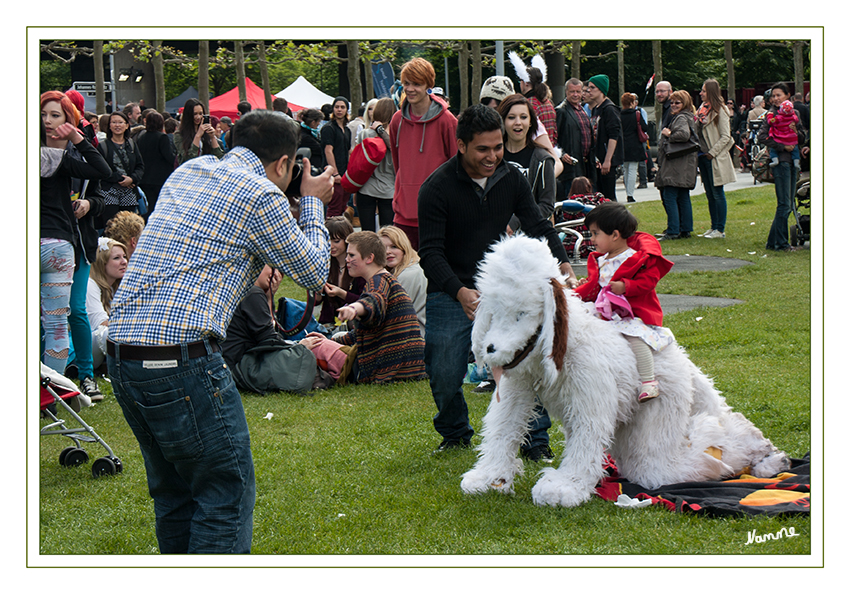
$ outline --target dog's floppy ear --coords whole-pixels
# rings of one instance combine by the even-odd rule
[[[556,278],[549,279],[553,289],[555,305],[554,328],[553,340],[551,356],[556,369],[560,372],[562,368],[567,347],[568,327],[568,308],[563,286]]]

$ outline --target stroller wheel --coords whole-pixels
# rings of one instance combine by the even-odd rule
[[[89,456],[85,450],[78,448],[66,448],[64,459],[60,453],[60,460],[62,460],[63,465],[67,467],[75,467],[84,464],[89,461]]]
[[[111,458],[103,457],[95,460],[92,466],[92,475],[96,478],[105,475],[113,475],[118,472],[118,468],[115,462]]]
[[[59,464],[64,467],[67,463],[65,462],[66,458],[69,453],[77,448],[73,446],[69,446],[62,450],[59,455]]]

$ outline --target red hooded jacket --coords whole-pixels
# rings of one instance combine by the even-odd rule
[[[431,102],[429,110],[423,118],[416,120],[410,119],[408,106],[404,103],[401,109],[395,112],[388,128],[392,158],[395,171],[395,182],[393,204],[395,213],[394,223],[418,228],[418,196],[420,187],[430,174],[457,152],[456,128],[457,120],[440,98],[431,95]]]
[[[658,281],[669,272],[674,263],[663,257],[660,243],[654,236],[643,232],[637,232],[627,240],[628,247],[637,251],[619,267],[611,280],[616,281],[624,281],[626,286],[624,295],[631,306],[635,316],[641,319],[646,325],[663,326],[663,312],[655,290]],[[600,290],[599,281],[599,269],[597,258],[602,254],[593,251],[588,258],[587,264],[588,278],[574,291],[585,301],[595,301]]]

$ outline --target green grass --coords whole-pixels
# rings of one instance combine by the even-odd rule
[[[530,494],[538,467],[530,462],[516,484],[516,496],[464,496],[459,489],[460,476],[474,464],[475,452],[468,450],[431,455],[440,440],[430,423],[435,410],[427,381],[382,387],[345,386],[307,396],[242,394],[252,438],[257,484],[253,547],[254,554],[346,555],[351,554],[408,555],[560,554],[565,555],[751,555],[755,566],[762,555],[806,555],[812,553],[809,518],[699,518],[655,508],[624,510],[597,498],[575,509],[536,508]],[[657,288],[659,292],[737,298],[746,302],[732,307],[698,309],[667,316],[665,321],[696,363],[713,378],[732,406],[749,417],[776,445],[798,458],[811,449],[810,398],[823,396],[810,394],[810,252],[765,254],[764,243],[776,203],[770,186],[729,193],[727,240],[690,239],[664,243],[665,253],[737,257],[755,264],[726,272],[670,273]],[[125,463],[122,475],[93,480],[87,466],[69,470],[58,465],[58,454],[68,443],[57,437],[40,438],[41,554],[156,554],[153,506],[147,493],[143,459],[106,382],[100,382],[106,393],[104,402],[82,413]],[[660,232],[665,222],[660,201],[633,205],[643,231]],[[478,430],[490,397],[465,388],[473,426]],[[750,530],[762,535],[793,527],[801,536],[745,546]],[[694,196],[694,215],[698,231],[709,227],[704,197]],[[302,290],[285,282],[280,293],[302,299]],[[562,450],[561,434],[552,428],[553,450]],[[334,557],[327,565],[352,564],[346,557]],[[91,458],[103,455],[98,446],[89,445]],[[613,563],[629,566],[628,558]]]

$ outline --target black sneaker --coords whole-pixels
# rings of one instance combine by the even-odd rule
[[[98,387],[94,379],[90,377],[85,377],[80,382],[80,391],[84,394],[89,397],[92,402],[99,402],[103,400],[103,396]]]
[[[496,387],[496,383],[495,380],[489,379],[483,381],[477,386],[473,390],[474,393],[489,393],[494,391]]]
[[[533,447],[526,450],[525,449],[521,450],[522,456],[528,460],[535,462],[552,463],[555,458],[554,454],[549,446],[544,444]]]
[[[463,449],[471,447],[471,440],[464,438],[452,438],[450,439],[444,439],[434,452],[435,453],[441,453],[450,450],[459,449]]]

